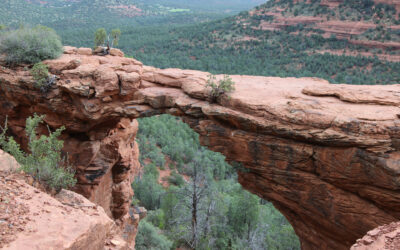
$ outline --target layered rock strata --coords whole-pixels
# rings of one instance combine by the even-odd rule
[[[63,136],[70,161],[77,169],[78,185],[77,190],[93,201],[101,205],[110,216],[119,221],[129,237],[129,206],[131,191],[129,184],[139,169],[137,145],[135,139],[137,128],[136,118],[166,113],[179,116],[200,134],[202,144],[222,153],[231,161],[241,162],[245,169],[239,172],[239,182],[248,190],[271,202],[288,218],[300,238],[303,249],[347,249],[370,229],[400,219],[400,184],[399,180],[400,162],[400,86],[365,86],[331,85],[324,80],[311,78],[289,78],[242,76],[231,76],[237,89],[228,96],[223,95],[214,103],[207,102],[210,88],[206,87],[208,73],[190,70],[160,69],[144,66],[134,59],[115,56],[93,56],[87,50],[68,47],[60,59],[45,62],[58,80],[49,92],[42,93],[33,87],[33,81],[28,71],[0,68],[0,121],[4,121],[7,114],[12,134],[24,141],[22,132],[25,119],[34,113],[46,114],[45,122],[53,129],[63,125],[67,128]]]

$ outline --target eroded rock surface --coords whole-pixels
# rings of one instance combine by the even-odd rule
[[[114,56],[95,56],[78,53],[79,49],[69,47],[60,59],[45,62],[59,79],[48,93],[43,93],[33,88],[33,81],[28,71],[0,68],[0,123],[7,114],[12,133],[24,141],[22,132],[26,117],[35,113],[46,114],[45,122],[52,128],[64,125],[66,130],[63,136],[70,161],[77,169],[78,191],[104,208],[107,213],[122,224],[127,236],[133,227],[126,223],[131,195],[130,183],[139,169],[137,145],[135,139],[137,128],[136,118],[166,113],[180,116],[200,134],[202,144],[213,150],[221,152],[230,160],[242,163],[247,171],[239,172],[239,182],[247,189],[272,202],[290,221],[301,240],[303,249],[347,249],[370,229],[400,219],[400,151],[400,122],[399,118],[400,86],[364,86],[332,85],[322,79],[308,78],[289,78],[242,76],[231,76],[236,84],[236,90],[228,96],[221,96],[216,103],[208,103],[207,73],[191,70],[161,69],[145,66],[133,59]]]
[[[352,246],[350,250],[393,250],[400,249],[400,222],[394,222],[387,225],[381,226],[375,229],[368,232],[366,236],[361,239],[357,240],[357,243]]]
[[[103,208],[89,201],[81,195],[71,191],[62,190],[55,198],[26,183],[27,176],[16,172],[16,166],[19,167],[14,158],[0,150],[0,248],[12,250],[31,249],[82,249],[94,250],[103,249],[128,249],[128,244],[124,240],[119,238],[118,228],[105,212]],[[107,243],[113,240],[119,242],[120,246],[113,246]]]

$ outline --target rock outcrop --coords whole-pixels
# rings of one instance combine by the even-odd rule
[[[391,250],[400,249],[400,222],[394,222],[387,225],[381,226],[375,229],[368,232],[366,236],[361,239],[357,240],[357,243],[352,246],[350,250]]]
[[[28,249],[91,249],[95,250],[102,249],[128,249],[128,244],[119,236],[118,229],[113,220],[108,217],[103,208],[89,201],[81,195],[67,190],[63,190],[54,197],[51,196],[30,185],[26,182],[30,178],[16,172],[17,167],[19,167],[14,158],[0,150],[0,248],[13,250]]]
[[[332,85],[322,79],[308,78],[288,78],[245,76],[231,76],[237,89],[228,97],[224,94],[214,103],[208,103],[207,73],[191,70],[161,69],[145,66],[133,59],[114,56],[101,56],[87,55],[86,50],[67,48],[66,53],[59,59],[45,62],[58,80],[49,92],[43,93],[33,87],[33,81],[27,70],[0,68],[0,122],[4,121],[7,114],[11,133],[24,142],[22,131],[26,118],[36,112],[46,115],[45,121],[52,129],[63,125],[67,128],[63,136],[70,161],[77,169],[78,184],[77,191],[104,208],[108,215],[113,217],[125,231],[126,240],[132,239],[130,232],[134,227],[129,222],[130,183],[139,169],[137,145],[135,139],[137,128],[136,118],[166,113],[179,116],[200,134],[202,144],[225,155],[228,160],[242,163],[246,171],[239,172],[239,181],[245,188],[271,202],[288,218],[300,238],[303,249],[347,249],[368,231],[378,226],[400,220],[400,118],[400,86],[364,86]]]

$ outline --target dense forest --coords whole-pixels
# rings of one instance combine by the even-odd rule
[[[149,210],[146,219],[140,222],[139,231],[136,240],[136,249],[166,249],[184,246],[196,249],[300,249],[300,244],[291,226],[283,216],[268,202],[244,190],[237,181],[236,171],[245,171],[237,163],[233,167],[225,162],[224,156],[208,150],[200,145],[198,135],[192,129],[177,118],[167,115],[156,117],[140,119],[140,127],[137,139],[140,146],[142,170],[142,174],[134,181],[133,186],[135,193],[134,205],[140,205]],[[160,181],[160,171],[164,173]]]
[[[193,1],[185,0],[76,0],[72,1],[68,0],[53,0],[49,1],[29,0],[3,0],[0,6],[0,23],[12,26],[17,26],[21,24],[41,24],[55,28],[59,33],[63,30],[89,29],[93,29],[97,26],[119,26],[130,25],[128,26],[174,23],[190,23],[210,20],[211,19],[220,18],[229,14],[237,13],[242,10],[248,9],[264,2],[263,0],[236,0],[232,1],[226,0],[197,0]]]

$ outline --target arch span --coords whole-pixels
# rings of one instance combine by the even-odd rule
[[[42,93],[33,87],[33,81],[28,72],[22,68],[13,70],[2,67],[0,71],[0,121],[4,121],[7,114],[11,132],[23,141],[22,132],[26,118],[34,113],[46,114],[45,121],[52,129],[63,125],[67,128],[63,136],[70,161],[77,169],[78,185],[76,190],[103,207],[110,216],[117,220],[126,231],[133,230],[129,217],[129,205],[132,194],[130,184],[139,168],[138,149],[135,139],[137,128],[136,118],[165,113],[179,116],[200,134],[201,143],[211,149],[222,153],[230,160],[242,163],[247,170],[239,173],[239,182],[248,190],[273,203],[289,219],[300,239],[303,249],[347,249],[369,230],[400,218],[400,131],[399,122],[400,86],[365,86],[331,85],[326,81],[310,78],[284,78],[245,76],[232,76],[237,88],[229,97],[223,95],[216,104],[207,102],[208,91],[206,87],[207,73],[189,70],[169,69],[163,70],[145,66],[136,60],[122,57],[123,53],[114,49],[108,57],[92,55],[90,49],[78,49],[66,46],[64,55],[59,59],[45,62],[58,78],[57,84],[47,93]]]

